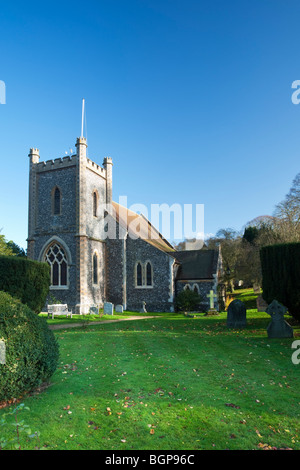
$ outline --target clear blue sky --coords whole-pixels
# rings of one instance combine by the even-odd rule
[[[29,147],[39,147],[42,160],[64,156],[70,147],[74,149],[81,125],[81,99],[86,99],[88,150],[89,157],[101,165],[105,155],[113,158],[113,195],[115,200],[124,195],[128,197],[128,204],[139,203],[149,206],[153,203],[205,204],[205,233],[214,233],[221,228],[230,227],[239,230],[250,220],[259,215],[271,215],[275,205],[283,199],[299,169],[300,137],[300,107],[291,102],[292,81],[300,79],[300,0],[103,0],[79,2],[62,0],[49,2],[33,1],[2,2],[0,14],[0,79],[6,83],[6,105],[0,104],[0,156],[1,162],[0,207],[0,227],[7,238],[26,248],[27,227]]]

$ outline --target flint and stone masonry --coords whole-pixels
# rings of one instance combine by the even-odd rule
[[[140,311],[145,301],[147,312],[164,311],[173,311],[175,295],[184,287],[188,280],[185,276],[185,256],[181,256],[160,234],[157,243],[147,239],[131,237],[128,225],[121,223],[112,209],[112,171],[113,163],[110,157],[104,158],[102,167],[87,157],[87,141],[83,136],[76,140],[76,154],[52,160],[40,161],[39,149],[31,148],[29,154],[29,199],[27,252],[29,258],[49,263],[51,270],[51,284],[46,304],[65,303],[74,313],[87,314],[92,306],[103,307],[104,302],[110,302],[115,305],[122,305],[124,310]],[[206,269],[204,274],[197,267],[202,260],[199,252],[194,263],[193,277],[204,297],[212,287],[217,292],[221,258],[213,254],[210,270]],[[106,220],[113,220],[116,225],[116,237],[104,236],[103,228]]]

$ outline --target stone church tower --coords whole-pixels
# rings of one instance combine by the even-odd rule
[[[112,158],[104,157],[103,168],[87,158],[87,143],[85,137],[79,137],[76,143],[77,152],[73,155],[40,162],[39,150],[34,148],[30,149],[28,236],[28,245],[27,254],[29,258],[48,263],[51,269],[51,283],[47,303],[65,303],[75,313],[88,313],[91,306],[102,307],[105,301],[123,305],[124,310],[137,311],[146,303],[148,312],[168,312],[174,310],[175,295],[184,289],[194,290],[203,297],[203,310],[208,308],[208,294],[213,290],[216,297],[221,270],[221,255],[219,251],[207,250],[177,251],[145,217],[127,209],[112,200]],[[115,233],[109,231],[111,227],[115,228]],[[138,234],[133,227],[138,228]]]
[[[101,237],[101,228],[100,219],[104,213],[99,208],[112,201],[112,159],[108,157],[104,159],[102,168],[86,157],[87,143],[85,138],[79,137],[76,143],[77,150],[76,155],[40,162],[39,149],[30,149],[29,202],[28,231],[28,257],[36,260],[48,262],[51,268],[51,283],[49,299],[49,303],[61,302],[66,303],[72,308],[74,313],[87,313],[91,304],[102,305],[106,295],[105,269],[106,265],[106,243]]]

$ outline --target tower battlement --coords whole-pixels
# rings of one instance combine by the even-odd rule
[[[76,165],[76,155],[69,155],[71,156],[67,156],[60,158],[52,159],[45,161],[39,162],[36,166],[36,170],[37,172],[50,171],[52,170],[61,168],[65,168]]]

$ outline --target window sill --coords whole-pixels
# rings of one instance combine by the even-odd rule
[[[135,286],[136,289],[153,289],[154,286],[153,285],[149,286],[144,285],[142,286]]]
[[[68,290],[69,288],[69,286],[50,286],[49,289],[52,290]]]

